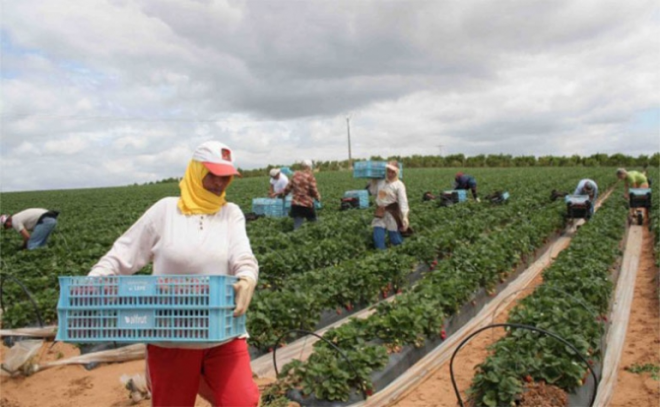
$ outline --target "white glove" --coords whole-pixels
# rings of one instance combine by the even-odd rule
[[[477,197],[476,200],[476,202],[481,202],[480,198]]]
[[[233,314],[234,317],[238,317],[245,314],[250,303],[256,286],[256,281],[252,278],[243,276],[238,279],[240,280],[233,285],[235,292],[235,299],[236,307]]]
[[[403,217],[402,222],[402,231],[404,231],[408,229],[409,227],[409,221],[408,216],[406,213]]]

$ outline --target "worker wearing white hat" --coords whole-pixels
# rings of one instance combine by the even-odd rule
[[[288,185],[289,181],[288,177],[277,168],[271,169],[269,174],[270,178],[269,197],[274,197],[279,195],[283,192],[287,185]]]
[[[403,241],[402,232],[406,233],[409,232],[409,221],[408,219],[409,209],[405,185],[398,177],[399,167],[397,161],[389,161],[386,166],[386,179],[372,179],[368,188],[370,193],[376,197],[375,201],[377,208],[372,223],[374,244],[376,248],[381,250],[386,249],[386,232],[392,245],[400,245]]]

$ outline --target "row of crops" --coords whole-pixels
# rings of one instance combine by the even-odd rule
[[[471,173],[478,179],[481,196],[499,189],[511,192],[510,202],[501,206],[471,202],[444,208],[420,199],[425,191],[437,192],[449,188],[455,169],[407,169],[404,180],[411,205],[410,221],[416,233],[401,246],[382,252],[374,250],[371,239],[371,209],[339,212],[339,201],[345,191],[364,188],[366,181],[353,179],[350,173],[342,172],[316,174],[323,200],[318,223],[305,225],[293,233],[291,219],[259,219],[246,225],[253,249],[260,263],[260,283],[248,313],[248,328],[253,355],[262,354],[295,337],[286,333],[295,329],[316,330],[350,313],[377,304],[376,312],[368,319],[354,320],[328,332],[325,337],[345,351],[352,365],[351,369],[323,342],[318,342],[311,357],[306,362],[296,361],[284,367],[278,385],[271,389],[270,402],[276,406],[287,391],[295,389],[303,395],[330,400],[348,400],[351,395],[379,390],[372,380],[374,373],[385,368],[391,356],[408,347],[418,348],[428,341],[442,339],[447,320],[481,291],[490,292],[564,225],[564,201],[552,202],[549,198],[552,189],[571,192],[581,177],[593,178],[603,191],[615,183],[614,170],[610,168],[527,168],[523,169],[476,169]],[[2,194],[3,212],[14,212],[27,207],[43,207],[61,210],[59,224],[47,249],[20,252],[18,234],[2,233],[2,272],[25,285],[32,293],[44,323],[56,320],[57,275],[84,275],[110,247],[113,241],[159,198],[178,194],[176,183],[153,186]],[[18,284],[5,283],[3,288],[4,326],[33,326],[36,322],[33,307]],[[266,177],[235,180],[228,192],[228,198],[249,212],[252,198],[265,195],[268,186]],[[396,301],[378,304],[382,299],[396,294]],[[148,266],[141,273],[152,272]]]

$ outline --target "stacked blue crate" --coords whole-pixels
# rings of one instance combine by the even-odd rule
[[[264,215],[268,217],[282,217],[286,216],[288,212],[285,209],[285,204],[283,199],[275,198],[255,198],[252,202],[252,212],[258,215]]]
[[[382,179],[386,178],[386,168],[387,162],[383,161],[358,161],[353,164],[353,178],[371,178]],[[399,163],[399,178],[403,180],[403,168],[401,163]]]
[[[344,192],[344,196],[346,198],[354,198],[352,197],[358,198],[359,204],[359,208],[367,208],[369,205],[369,194],[367,190],[352,190]]]

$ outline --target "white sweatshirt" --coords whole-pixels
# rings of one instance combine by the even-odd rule
[[[237,205],[228,202],[218,213],[207,215],[183,215],[177,207],[178,197],[168,197],[160,200],[145,212],[141,218],[116,240],[111,249],[91,270],[89,276],[126,275],[135,273],[153,260],[153,275],[181,275],[189,274],[246,276],[256,281],[258,277],[258,263],[252,251],[246,232],[244,215]]]
[[[258,275],[258,262],[252,251],[246,232],[244,215],[237,205],[228,202],[218,213],[210,215],[183,215],[177,207],[178,197],[168,197],[160,200],[145,212],[141,218],[116,240],[111,249],[90,271],[89,276],[128,275],[135,273],[152,261],[154,275],[183,275],[188,274],[245,276],[257,281]],[[163,347],[200,349],[213,347],[225,343],[174,343],[166,342],[157,344]],[[248,338],[247,333],[240,338]]]
[[[369,186],[369,192],[376,197],[375,201],[377,206],[386,206],[397,201],[404,218],[408,215],[409,209],[405,185],[398,179],[392,182],[382,179],[377,181],[373,180]],[[372,222],[372,227],[381,227],[391,231],[397,231],[398,229],[395,219],[388,211],[382,218],[374,218]]]

